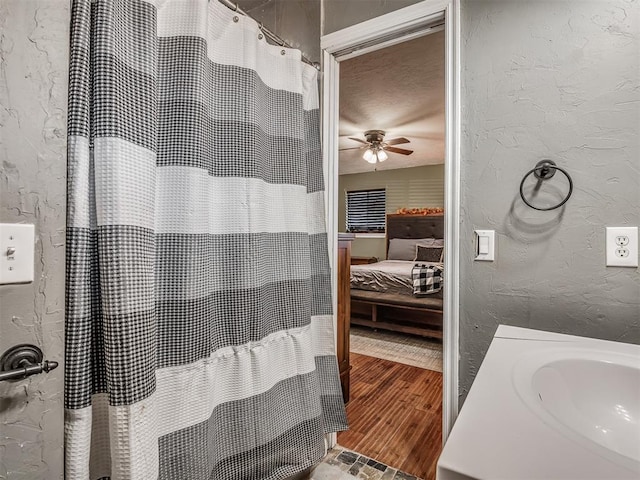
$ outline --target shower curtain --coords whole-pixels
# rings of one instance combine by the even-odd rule
[[[73,0],[68,138],[69,154],[65,403],[66,479],[168,479],[183,480],[282,479],[309,468],[325,454],[324,434],[347,428],[335,355],[321,163],[316,69],[301,62],[300,51],[267,45],[255,22],[211,0]]]

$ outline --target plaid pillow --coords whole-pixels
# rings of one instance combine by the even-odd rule
[[[412,269],[413,291],[414,295],[422,295],[436,293],[442,289],[443,283],[442,275],[443,269],[437,266],[416,263]]]

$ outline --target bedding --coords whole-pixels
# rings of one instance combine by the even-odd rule
[[[351,324],[383,329],[434,338],[443,339],[443,289],[436,293],[413,295],[412,270],[416,264],[427,264],[424,271],[418,270],[418,284],[422,283],[420,275],[424,274],[424,285],[418,285],[416,289],[426,291],[439,289],[437,275],[429,279],[429,275],[437,274],[437,269],[445,267],[442,262],[416,261],[417,245],[432,247],[444,247],[444,215],[406,215],[386,214],[386,247],[388,260],[369,265],[351,265]],[[435,259],[436,251],[423,252]]]
[[[390,260],[386,260],[377,263],[351,266],[351,288],[354,289],[385,293],[399,294],[404,295],[413,296],[414,288],[412,273],[413,268],[417,262],[412,261]],[[419,262],[428,266],[433,265],[441,269],[445,266],[440,262]]]

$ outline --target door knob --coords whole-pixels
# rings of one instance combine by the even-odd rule
[[[9,380],[17,380],[25,378],[31,375],[38,374],[44,372],[46,373],[54,369],[58,366],[58,362],[45,360],[43,362],[43,353],[37,346],[28,344],[22,344],[9,348],[0,358],[0,381]]]

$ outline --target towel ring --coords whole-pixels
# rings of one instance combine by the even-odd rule
[[[567,171],[562,168],[557,166],[552,160],[542,160],[537,163],[535,167],[526,173],[520,184],[520,195],[524,203],[528,206],[539,211],[549,211],[559,208],[567,202],[572,194],[573,188],[573,182],[571,177]],[[533,173],[538,180],[538,182],[535,188],[537,190],[540,186],[542,182],[551,178],[555,175],[556,171],[562,172],[566,177],[569,183],[569,191],[565,198],[558,204],[550,207],[544,208],[537,207],[531,204],[525,197],[523,189],[527,177]]]

